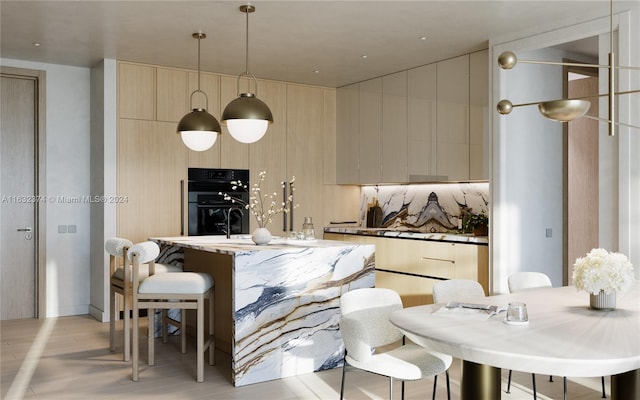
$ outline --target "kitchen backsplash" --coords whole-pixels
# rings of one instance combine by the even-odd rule
[[[466,213],[478,214],[483,213],[488,215],[489,199],[489,182],[484,182],[466,183],[418,184],[379,186],[364,186],[361,191],[360,222],[363,227],[367,225],[367,211],[376,201],[381,209],[380,227],[405,231],[436,232],[444,232],[459,231],[462,227],[462,219]]]

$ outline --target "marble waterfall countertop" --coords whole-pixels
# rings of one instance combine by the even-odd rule
[[[482,245],[488,245],[489,241],[488,236],[475,236],[467,234],[436,232],[435,233],[427,232],[403,231],[384,228],[368,228],[348,226],[342,226],[338,227],[324,227],[324,233],[334,233],[367,236],[385,237],[394,238],[419,240],[452,242]]]
[[[229,239],[223,236],[193,236],[150,238],[161,246],[158,262],[183,265],[185,270],[196,270],[213,274],[216,284],[215,301],[216,347],[227,339],[231,358],[231,378],[234,385],[239,386],[322,370],[341,366],[343,357],[343,343],[338,329],[340,296],[346,291],[366,287],[373,287],[375,283],[375,246],[371,244],[360,244],[338,241],[273,239],[268,245],[256,246],[247,235],[234,235]]]

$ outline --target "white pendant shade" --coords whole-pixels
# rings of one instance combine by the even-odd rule
[[[236,140],[243,143],[253,143],[261,139],[265,134],[269,125],[269,121],[257,119],[230,119],[225,122],[231,136]]]
[[[217,132],[205,131],[181,131],[180,133],[182,141],[188,148],[194,151],[204,151],[210,148],[215,144],[218,134]]]

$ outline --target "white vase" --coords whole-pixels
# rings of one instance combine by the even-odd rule
[[[266,245],[272,240],[272,236],[268,229],[266,228],[257,228],[253,233],[251,238],[253,242],[257,245]]]
[[[605,311],[612,310],[616,307],[616,292],[612,292],[608,294],[601,290],[599,294],[595,295],[590,293],[590,307],[593,309]]]

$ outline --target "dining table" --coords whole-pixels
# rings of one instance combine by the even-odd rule
[[[640,399],[640,281],[634,281],[629,291],[617,293],[615,309],[607,310],[590,309],[589,294],[572,286],[538,289],[474,299],[472,304],[466,306],[489,305],[490,309],[462,307],[459,303],[436,304],[405,308],[390,313],[390,322],[400,330],[412,341],[431,350],[447,354],[460,359],[462,367],[461,400],[499,400],[501,396],[501,368],[531,373],[569,377],[590,377],[611,376],[611,399]],[[528,322],[507,323],[505,316],[508,303],[519,302],[526,304]]]

